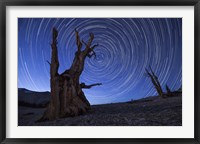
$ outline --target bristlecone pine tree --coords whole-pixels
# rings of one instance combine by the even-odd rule
[[[164,97],[164,94],[161,86],[157,76],[155,74],[151,68],[150,66],[150,73],[146,68],[146,74],[150,77],[153,84],[156,90],[160,97]]]
[[[42,117],[39,121],[52,120],[58,119],[59,118],[77,116],[86,113],[90,108],[90,104],[86,98],[83,91],[81,90],[84,88],[91,88],[92,86],[101,85],[101,83],[98,83],[90,85],[85,85],[85,83],[80,83],[79,80],[81,74],[84,68],[84,62],[86,58],[87,57],[91,58],[92,56],[96,56],[95,51],[94,53],[94,48],[98,46],[98,44],[92,45],[92,42],[94,38],[94,34],[92,33],[89,34],[89,39],[87,43],[82,40],[81,42],[79,35],[79,34],[77,30],[75,30],[76,39],[77,51],[76,51],[74,59],[71,66],[68,70],[66,70],[61,74],[58,73],[59,63],[58,57],[57,42],[58,31],[54,27],[53,29],[52,42],[51,46],[52,50],[50,68],[50,79],[51,97],[50,102],[47,108]],[[82,45],[85,45],[85,47],[82,51]]]

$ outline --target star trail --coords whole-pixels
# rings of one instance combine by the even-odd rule
[[[55,27],[58,29],[58,53],[60,65],[59,72],[60,73],[69,68],[72,62],[77,49],[74,29],[76,28],[79,32],[80,36],[84,41],[88,40],[90,32],[94,33],[95,38],[94,39],[93,44],[99,43],[99,46],[95,48],[96,58],[86,58],[84,70],[79,81],[87,84],[102,83],[103,85],[94,87],[88,90],[84,90],[86,96],[91,104],[96,104],[122,102],[141,98],[157,94],[150,79],[145,74],[145,68],[152,67],[158,78],[164,91],[166,83],[172,90],[176,90],[182,86],[182,18],[18,18],[18,88],[24,88],[35,91],[50,91],[50,65],[46,62],[51,60],[51,48],[52,28]]]

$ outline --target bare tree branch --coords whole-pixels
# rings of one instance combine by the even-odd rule
[[[75,29],[76,38],[76,42],[78,49],[79,53],[82,47],[82,45],[78,31]]]
[[[52,64],[47,60],[47,62],[50,66]]]
[[[85,43],[83,39],[82,38],[82,43],[86,46],[87,46],[86,41]]]
[[[147,74],[151,79],[152,82],[158,93],[162,98],[163,96],[163,92],[157,77],[154,72],[153,72],[151,68],[150,69],[151,73],[146,69],[145,69]]]
[[[82,83],[80,84],[81,88],[90,89],[91,87],[96,86],[102,85],[102,83],[98,83],[89,85],[85,85],[85,83]]]
[[[160,87],[158,88],[162,90],[160,83],[157,76],[156,76],[151,67],[150,65],[149,67],[151,72],[157,84],[158,87]]]
[[[94,38],[94,34],[92,33],[90,33],[90,37],[87,43],[86,49],[89,49],[91,45]]]
[[[94,50],[94,48],[98,46],[98,44],[96,44],[92,46],[91,49]]]

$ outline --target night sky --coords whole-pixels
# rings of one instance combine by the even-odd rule
[[[69,68],[71,64],[77,49],[74,29],[76,28],[79,32],[80,36],[86,42],[89,38],[89,33],[93,32],[95,37],[93,43],[94,44],[98,43],[99,45],[95,50],[97,57],[86,58],[84,71],[81,76],[80,82],[85,82],[86,84],[103,83],[103,85],[94,87],[88,90],[84,90],[86,96],[91,104],[95,104],[121,102],[132,100],[154,95],[157,95],[156,91],[149,77],[145,76],[145,69],[150,65],[158,77],[164,92],[166,83],[174,91],[182,86],[182,18],[74,18],[18,18],[18,88],[24,88],[35,91],[50,91],[50,65],[46,62],[51,60],[51,48],[52,28],[55,27],[58,29],[58,53],[60,65],[59,72],[60,73]]]

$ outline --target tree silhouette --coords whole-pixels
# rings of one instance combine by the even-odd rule
[[[146,68],[146,73],[148,77],[150,77],[151,80],[153,84],[156,89],[156,90],[159,95],[159,96],[164,97],[164,94],[159,81],[157,76],[155,74],[150,66],[149,67],[150,71],[149,72]]]
[[[101,85],[101,83],[94,84],[90,85],[85,85],[87,84],[83,83],[80,84],[79,79],[82,72],[84,68],[84,62],[86,58],[87,57],[91,58],[92,56],[96,56],[96,54],[94,50],[98,45],[99,44],[92,45],[93,40],[94,38],[94,34],[92,33],[89,34],[89,39],[87,43],[82,40],[81,42],[80,38],[79,33],[76,29],[75,31],[77,50],[73,61],[71,67],[60,74],[58,72],[59,64],[58,55],[57,44],[57,40],[58,32],[56,28],[53,28],[52,41],[51,47],[52,49],[51,58],[51,62],[52,63],[48,62],[50,65],[50,79],[51,97],[50,102],[47,108],[42,117],[39,121],[50,120],[54,120],[58,118],[76,116],[87,112],[90,108],[90,104],[86,98],[83,91],[82,92],[83,87],[88,89],[94,86]],[[85,47],[82,51],[82,45],[85,45]]]

